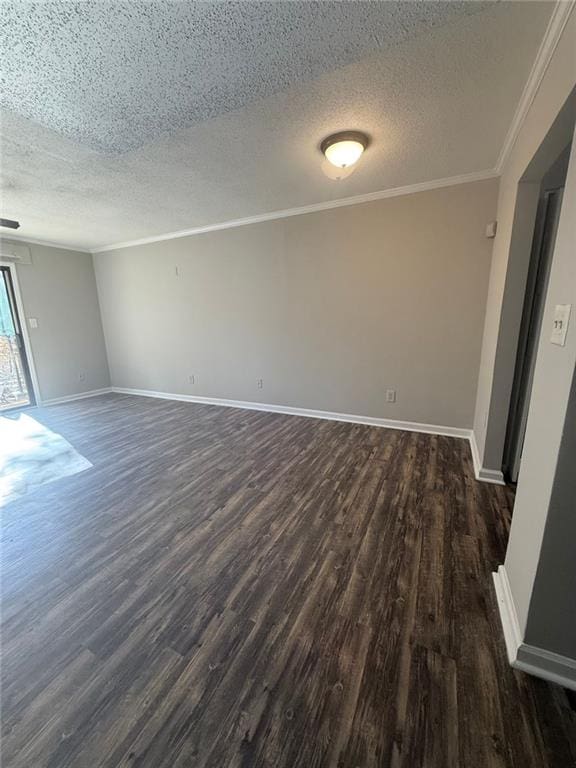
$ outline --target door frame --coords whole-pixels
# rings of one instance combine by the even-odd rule
[[[506,481],[516,483],[519,472],[532,390],[533,377],[538,351],[538,341],[541,335],[545,302],[556,237],[562,204],[564,186],[556,187],[552,186],[543,190],[538,206],[525,293],[508,415],[504,448],[502,470]]]
[[[32,389],[31,393],[34,402],[27,406],[19,406],[23,408],[39,406],[43,403],[40,396],[40,391],[39,382],[37,377],[35,363],[32,351],[32,347],[28,331],[27,323],[23,305],[16,267],[16,263],[0,259],[0,267],[8,268],[10,274],[20,329],[22,336]]]

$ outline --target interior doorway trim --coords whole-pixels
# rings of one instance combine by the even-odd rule
[[[0,267],[8,268],[10,275],[18,316],[20,323],[26,357],[28,365],[35,404],[37,406],[42,406],[42,401],[40,395],[40,390],[27,324],[20,289],[16,267],[15,263],[4,260],[0,260]]]
[[[469,438],[473,463],[475,475],[476,479],[480,481],[500,485],[506,485],[502,471],[483,467],[481,461],[474,431],[472,430]]]

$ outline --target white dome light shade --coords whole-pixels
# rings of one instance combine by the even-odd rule
[[[353,165],[358,161],[365,149],[368,143],[368,137],[364,134],[354,131],[347,131],[341,133],[335,134],[324,139],[321,145],[321,150],[329,162],[337,168],[347,168]]]
[[[345,140],[336,143],[327,148],[325,152],[326,157],[331,164],[342,169],[355,164],[364,151],[364,147],[359,142],[355,141]]]

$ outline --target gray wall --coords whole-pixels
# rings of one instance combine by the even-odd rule
[[[552,498],[562,436],[564,430],[576,360],[576,262],[574,251],[576,240],[576,141],[572,147],[545,305],[541,335],[539,341],[527,425],[505,566],[511,588],[521,632],[526,630],[530,600],[533,592],[547,518],[552,505]],[[572,304],[572,311],[565,346],[558,346],[549,342],[556,304]],[[574,621],[574,616],[566,616],[566,622]]]
[[[576,370],[573,379],[550,503],[532,597],[529,608],[526,632],[527,643],[576,659],[576,559],[574,551],[576,534]]]
[[[112,381],[115,386],[260,402],[468,428],[472,423],[481,337],[492,242],[484,236],[485,224],[494,218],[498,181],[490,180],[250,226],[97,254],[95,265]],[[386,388],[397,389],[397,403],[385,403]],[[190,384],[189,375],[197,376],[197,385]],[[257,379],[263,379],[263,389],[257,389]]]
[[[535,203],[542,177],[569,140],[574,127],[572,95],[576,80],[574,41],[576,37],[576,13],[572,11],[501,175],[497,217],[499,225],[491,266],[474,423],[474,431],[482,465],[489,469],[500,470],[509,398],[513,376],[516,344],[523,297],[509,267],[513,264],[517,204],[521,196],[532,188]],[[549,341],[555,304],[571,303],[576,308],[576,262],[574,258],[576,194],[576,165],[573,145],[546,302],[541,339],[539,345],[521,467],[505,565],[521,635],[525,637],[530,603],[535,585],[548,512],[551,507],[552,492],[576,356],[576,338],[574,313],[565,348],[554,346]],[[572,615],[564,615],[564,627],[575,620]],[[510,319],[510,304],[517,307],[513,323]],[[531,620],[537,619],[531,608]]]
[[[76,394],[109,386],[109,374],[91,254],[31,244],[32,264],[17,264],[16,268],[26,322],[31,316],[38,319],[38,329],[28,327],[33,359],[39,383],[41,400],[48,400]],[[80,373],[85,374],[85,381],[80,381]]]
[[[535,216],[541,176],[535,170],[531,178],[526,178],[526,170],[556,121],[576,82],[574,43],[576,36],[576,13],[572,12],[505,165],[500,180],[498,207],[498,231],[495,241],[489,283],[474,422],[474,432],[482,465],[487,469],[500,470],[522,308],[531,239],[533,228],[527,209],[531,200]],[[556,153],[546,161],[542,154],[541,161],[547,170],[570,138],[571,128],[567,136],[550,137],[550,148],[556,147]],[[560,132],[564,131],[572,118],[567,110],[563,124],[556,126]],[[523,229],[522,218],[530,221],[528,234]],[[516,205],[522,197],[525,204],[523,212]],[[523,270],[517,268],[523,253],[524,257]],[[523,236],[529,241],[526,247],[522,241]]]

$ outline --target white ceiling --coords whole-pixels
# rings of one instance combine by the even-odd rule
[[[490,169],[494,167],[554,6],[550,3],[242,2],[236,3],[131,2],[69,3],[2,3],[1,29],[2,71],[2,216],[21,220],[18,235],[92,248],[133,239]],[[323,175],[318,144],[327,133],[344,129],[362,129],[370,134],[373,142],[353,175],[338,183]]]

